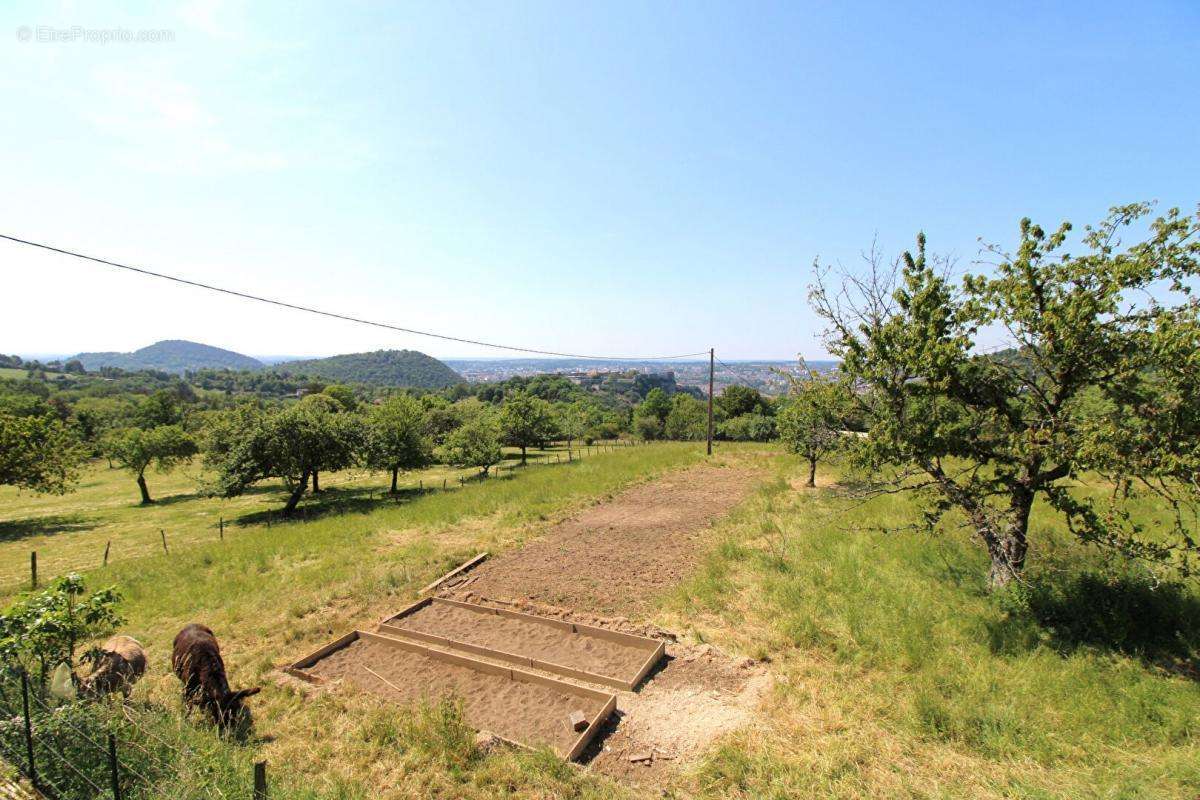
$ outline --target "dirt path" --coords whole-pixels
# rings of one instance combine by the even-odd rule
[[[760,474],[751,468],[704,465],[677,472],[628,490],[609,501],[585,510],[552,528],[544,537],[483,564],[446,591],[457,594],[465,592],[491,599],[526,600],[600,614],[636,616],[651,609],[653,599],[688,576],[696,566],[704,530],[748,496]]]

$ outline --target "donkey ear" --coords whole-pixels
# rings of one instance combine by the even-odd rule
[[[249,689],[239,690],[236,694],[243,699],[257,694],[261,691],[261,687],[254,687]]]

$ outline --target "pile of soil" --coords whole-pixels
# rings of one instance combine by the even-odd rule
[[[529,600],[599,613],[636,615],[649,609],[654,598],[673,587],[694,571],[704,529],[746,497],[760,473],[750,469],[704,465],[687,469],[629,489],[612,500],[593,507],[553,527],[544,537],[483,564],[445,590],[466,590],[485,597]]]
[[[490,648],[625,681],[633,680],[649,656],[652,650],[593,636],[576,633],[558,626],[467,609],[459,606],[435,602],[424,606],[409,614],[389,621],[392,626],[436,635],[457,641]]]
[[[362,689],[405,704],[416,702],[436,702],[450,696],[462,699],[465,719],[473,728],[491,731],[504,738],[533,746],[547,746],[565,754],[578,736],[569,726],[568,718],[572,711],[579,710],[589,719],[603,708],[601,700],[560,691],[548,686],[522,682],[460,666],[371,640],[358,640],[324,658],[306,671],[325,680],[343,679]]]

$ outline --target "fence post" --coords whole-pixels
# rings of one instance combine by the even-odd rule
[[[419,492],[423,493],[424,489],[423,488],[423,479],[422,479],[420,480],[419,481]]]
[[[224,521],[222,516],[219,520],[219,530],[220,538],[223,542],[224,528]]]
[[[443,491],[445,491],[447,487],[447,480],[445,477],[443,480]]]
[[[31,782],[35,789],[39,788],[34,754],[32,730],[29,706],[29,692],[28,677],[26,671],[22,668],[21,675],[24,722],[27,755],[29,767],[28,774]]]
[[[108,561],[111,544],[111,540],[107,540],[104,552],[103,561],[103,566],[106,567]]]
[[[30,557],[31,575],[31,583],[32,589],[36,589],[38,584],[37,577],[37,555],[36,551],[31,551]]]
[[[266,772],[266,761],[262,761],[254,763],[254,779],[253,800],[266,800],[268,794]]]
[[[119,766],[116,753],[116,740],[114,735],[110,733],[108,736],[108,756],[110,768],[112,793],[114,800],[121,800],[121,793],[119,779]]]
[[[162,540],[162,544],[164,552],[164,554],[169,554],[166,537],[165,536],[165,530],[160,529],[160,535]]]

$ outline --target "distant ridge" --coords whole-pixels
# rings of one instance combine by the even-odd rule
[[[338,355],[325,358],[291,361],[274,366],[273,371],[314,377],[342,383],[354,383],[411,388],[440,388],[464,382],[463,377],[439,360],[418,351],[402,350],[381,350],[370,352]]]
[[[114,367],[130,371],[150,369],[181,373],[187,370],[210,369],[251,370],[261,369],[264,365],[254,358],[224,349],[185,340],[163,340],[130,353],[108,352],[79,353],[76,357],[89,372],[104,367]]]

